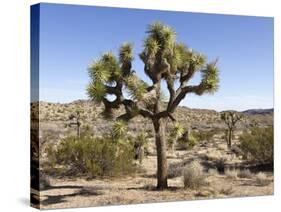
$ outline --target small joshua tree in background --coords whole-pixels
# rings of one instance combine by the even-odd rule
[[[147,144],[147,134],[146,136],[145,132],[140,132],[142,133],[139,133],[135,139],[134,146],[136,154],[136,159],[138,159],[140,164],[142,164],[143,159],[145,154],[145,148]]]
[[[80,118],[81,118],[80,116],[82,111],[79,109],[77,109],[73,115],[72,113],[69,117],[69,120],[73,121],[69,123],[70,128],[72,126],[76,126],[77,130],[77,137],[80,138],[81,134],[81,123]]]
[[[169,151],[170,149],[172,153],[174,152],[174,148],[175,142],[177,142],[179,138],[181,138],[182,137],[184,133],[184,129],[182,125],[180,123],[176,122],[169,135],[168,141],[168,145]]]
[[[173,113],[182,100],[189,94],[202,95],[206,93],[213,93],[218,89],[219,79],[218,74],[217,61],[207,63],[205,56],[189,48],[184,44],[177,41],[175,31],[170,27],[158,22],[150,24],[146,32],[147,36],[144,40],[143,49],[139,56],[144,65],[144,72],[150,79],[152,83],[149,84],[140,79],[132,68],[133,54],[133,48],[131,44],[125,43],[119,48],[119,59],[111,52],[104,54],[89,67],[89,74],[91,81],[87,89],[87,93],[92,100],[103,103],[105,110],[103,114],[110,118],[114,110],[120,108],[121,106],[125,109],[125,113],[116,118],[119,120],[128,121],[137,116],[141,116],[151,120],[154,128],[157,154],[157,189],[164,189],[168,187],[167,178],[168,174],[166,152],[165,123],[166,119],[177,120],[173,117]],[[167,104],[163,102],[161,87],[165,83],[169,93]],[[197,72],[201,73],[201,81],[196,85],[188,84]],[[107,97],[114,94],[114,100]]]
[[[242,120],[244,116],[243,115],[236,112],[228,111],[226,112],[222,112],[221,115],[221,119],[223,120],[227,127],[226,139],[228,148],[231,148],[232,142],[232,138],[234,134],[234,131],[236,127],[237,122]]]
[[[112,140],[118,141],[118,142],[122,140],[127,140],[125,139],[126,137],[128,128],[126,124],[123,120],[119,120],[115,121],[113,125],[111,134]]]

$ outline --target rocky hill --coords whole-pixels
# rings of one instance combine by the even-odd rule
[[[75,130],[71,127],[67,125],[71,122],[69,118],[72,113],[73,115],[78,108],[81,112],[82,131],[86,129],[91,131],[94,135],[100,135],[109,130],[112,125],[112,120],[106,120],[102,115],[103,109],[103,105],[86,100],[78,100],[70,103],[59,103],[39,102],[39,113],[37,110],[36,104],[32,103],[32,117],[40,121],[40,135],[51,134],[55,134],[59,136],[63,136],[70,133],[75,133]],[[190,128],[193,130],[225,129],[224,123],[220,119],[220,113],[214,110],[200,109],[193,109],[183,106],[179,106],[173,116],[186,128]],[[243,112],[247,117],[245,122],[239,124],[238,129],[243,129],[248,126],[253,120],[261,126],[266,126],[273,125],[273,109],[267,110],[248,110]],[[151,134],[153,134],[153,128],[150,121],[139,116],[129,121],[129,131],[132,133],[142,130]],[[115,112],[114,116],[118,116],[124,112],[122,108]],[[171,122],[167,122],[168,130],[171,125]]]

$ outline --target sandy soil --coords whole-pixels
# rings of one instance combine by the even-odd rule
[[[155,190],[156,182],[155,176],[156,170],[156,156],[151,155],[144,159],[142,166],[145,170],[145,173],[141,173],[131,176],[121,178],[107,179],[96,179],[92,180],[82,179],[50,179],[51,185],[48,189],[43,190],[40,194],[41,204],[41,209],[54,208],[85,207],[90,206],[116,205],[123,204],[146,203],[168,201],[176,201],[200,199],[235,197],[248,196],[269,195],[273,194],[273,175],[270,171],[266,173],[268,183],[265,185],[258,185],[256,181],[255,174],[250,178],[230,178],[223,174],[216,173],[208,174],[206,166],[206,185],[196,190],[188,189],[184,189],[183,184],[182,177],[177,175],[168,180],[169,189],[162,191]],[[168,163],[175,168],[171,172],[180,172],[183,166],[194,160],[198,160],[203,164],[211,161],[220,157],[225,157],[230,163],[237,164],[242,161],[228,152],[224,143],[218,140],[206,145],[201,145],[190,151],[175,151],[175,153],[169,155]]]

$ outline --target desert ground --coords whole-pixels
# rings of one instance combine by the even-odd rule
[[[208,141],[200,141],[194,148],[186,150],[175,148],[175,151],[167,151],[168,163],[169,166],[168,171],[168,189],[161,191],[156,190],[156,176],[157,166],[156,151],[153,137],[149,138],[148,147],[149,151],[141,163],[139,161],[135,161],[139,171],[133,174],[119,177],[103,177],[89,178],[85,176],[74,177],[62,176],[58,174],[48,176],[48,186],[42,186],[39,195],[41,203],[39,207],[43,209],[54,208],[62,208],[96,206],[128,204],[191,200],[199,199],[222,198],[267,195],[272,195],[274,191],[273,172],[272,168],[256,166],[255,164],[247,163],[243,160],[242,156],[235,151],[235,146],[239,145],[239,135],[245,127],[242,123],[236,131],[232,149],[228,149],[221,130]],[[84,125],[91,124],[93,132],[105,130],[110,124],[103,120],[99,114],[100,106],[92,107],[89,102],[82,101],[65,105],[45,103],[41,103],[40,116],[40,152],[43,163],[45,158],[44,145],[49,142],[55,145],[62,138],[67,134],[71,133],[75,134],[75,129],[63,127],[68,120],[68,116],[77,105],[85,110],[85,121]],[[218,113],[214,111],[193,109],[182,107],[176,111],[176,116],[182,123],[193,127],[192,130],[216,128],[224,128],[218,117]],[[184,188],[182,173],[182,169],[194,161],[198,161],[204,167],[204,184],[197,189]],[[272,124],[272,113],[264,113],[249,111],[250,116],[266,126]],[[129,131],[133,133],[135,129],[144,128],[149,132],[150,125],[141,118],[132,122]],[[32,193],[38,193],[34,189]],[[246,169],[247,174],[243,174]]]
[[[266,172],[267,177],[264,182],[260,183],[256,178],[256,171],[252,170],[252,176],[248,176],[244,178],[239,177],[239,169],[243,169],[242,161],[236,158],[235,154],[228,152],[225,144],[219,139],[211,144],[203,144],[190,151],[175,151],[173,155],[170,155],[168,160],[170,165],[169,174],[171,177],[168,182],[169,184],[169,189],[162,191],[155,190],[156,184],[156,180],[155,176],[156,170],[156,155],[147,156],[142,163],[143,172],[135,175],[119,178],[111,178],[87,180],[87,178],[71,179],[60,179],[50,178],[50,187],[42,191],[40,195],[42,202],[42,208],[59,208],[83,206],[92,206],[121,204],[144,203],[155,202],[188,200],[212,198],[238,197],[243,196],[269,195],[273,193],[273,177],[272,172]],[[182,168],[193,160],[200,161],[201,164],[205,164],[206,184],[198,189],[184,189],[181,173]],[[226,166],[232,167],[234,171],[230,173],[225,174],[214,171],[216,167],[212,163],[222,157],[226,159]]]

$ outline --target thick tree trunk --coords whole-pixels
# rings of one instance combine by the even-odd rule
[[[154,121],[153,121],[155,133],[155,138],[157,153],[157,188],[160,189],[164,189],[168,187],[167,178],[167,165],[166,150],[165,131],[165,126],[162,120],[156,120]]]

